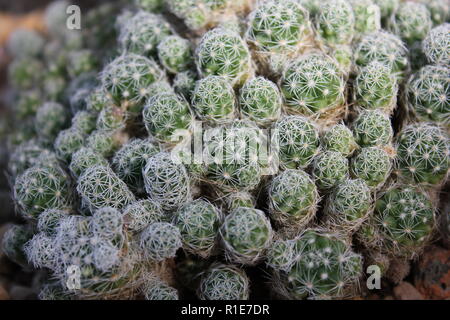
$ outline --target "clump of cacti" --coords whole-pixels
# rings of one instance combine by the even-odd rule
[[[13,226],[4,234],[2,248],[7,257],[26,269],[45,269],[39,299],[139,299],[156,300],[201,299],[246,299],[264,296],[289,299],[338,299],[363,295],[357,280],[365,280],[362,267],[373,263],[386,269],[396,259],[414,259],[435,236],[438,195],[448,180],[449,165],[448,40],[448,5],[444,1],[330,0],[237,0],[135,0],[124,6],[123,2],[106,3],[85,13],[82,30],[66,29],[67,1],[56,1],[45,12],[46,32],[18,30],[7,42],[7,53],[13,57],[8,72],[11,117],[1,118],[0,136],[6,133],[9,152],[7,168],[16,210],[23,224]]]

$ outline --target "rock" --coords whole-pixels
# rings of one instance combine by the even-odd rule
[[[8,293],[4,287],[0,284],[0,300],[9,300],[10,298]]]
[[[417,265],[417,270],[414,276],[414,282],[417,288],[426,299],[440,299],[438,300],[450,299],[450,250],[435,246],[431,246],[425,250]]]
[[[17,285],[13,285],[10,290],[10,298],[13,300],[27,300],[35,298],[35,293],[31,288],[23,286]]]
[[[419,291],[411,284],[408,282],[402,282],[394,288],[393,292],[396,299],[401,300],[423,300],[423,298]]]
[[[385,275],[385,277],[395,284],[399,284],[402,280],[406,278],[410,272],[410,265],[409,261],[401,259],[393,259],[390,261],[389,268]]]

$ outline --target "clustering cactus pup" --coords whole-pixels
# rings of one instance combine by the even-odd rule
[[[55,209],[51,208],[53,209],[48,209],[41,213],[38,218],[37,226],[37,230],[42,233],[49,237],[53,237],[56,235],[58,226],[63,218],[71,214],[71,209]]]
[[[393,166],[391,157],[388,152],[381,148],[377,147],[369,147],[365,148],[362,148],[358,154],[351,160],[350,171],[353,176],[364,180],[371,189],[378,189],[384,185],[390,174]]]
[[[91,90],[90,94],[86,97],[86,107],[87,111],[94,113],[98,113],[99,112],[104,108],[111,105],[112,103],[112,97],[107,91],[105,87],[101,86],[100,86]]]
[[[165,69],[174,74],[181,72],[186,71],[192,66],[194,61],[190,42],[188,40],[176,35],[172,35],[164,38],[159,44],[157,48],[159,61],[163,65]]]
[[[352,251],[351,245],[341,235],[330,233],[329,231],[317,229],[307,229],[294,239],[287,241],[285,248],[292,253],[285,252],[282,254],[286,257],[292,258],[291,262],[281,264],[279,269],[278,264],[274,264],[273,281],[275,291],[279,293],[283,298],[294,299],[324,299],[348,297],[354,295],[353,290],[357,286],[358,281],[362,274],[362,257]]]
[[[27,256],[24,250],[24,245],[33,237],[33,233],[29,226],[25,225],[17,225],[13,224],[8,228],[3,236],[2,243],[2,252],[4,252],[7,257],[16,263],[24,267],[28,266]]]
[[[417,183],[427,185],[439,184],[447,177],[450,165],[449,154],[449,140],[447,134],[440,128],[434,124],[428,123],[417,123],[406,126],[399,134],[396,140],[397,157],[396,168],[399,178],[403,181],[410,183]]]
[[[237,208],[240,207],[245,207],[254,208],[256,203],[255,197],[251,194],[248,192],[231,192],[226,195],[223,199],[224,202],[228,211],[232,211]]]
[[[288,111],[294,113],[301,114],[332,121],[337,117],[345,112],[346,107],[345,102],[345,82],[341,71],[337,62],[330,57],[320,53],[313,53],[307,55],[301,56],[290,63],[285,70],[280,85],[282,94]]]
[[[174,215],[174,224],[179,228],[184,248],[188,251],[198,255],[206,259],[210,255],[216,244],[218,237],[218,231],[222,221],[222,212],[212,204],[205,200],[201,199],[197,199],[182,206]]]
[[[118,107],[110,106],[112,107],[107,107],[102,109],[98,115],[96,125],[97,130],[109,131],[114,131],[124,129],[126,126],[127,119],[128,117],[127,112]]]
[[[79,111],[73,116],[72,121],[72,128],[75,128],[82,133],[86,135],[88,135],[93,132],[96,128],[97,115],[93,112],[85,111]]]
[[[436,223],[435,216],[435,209],[428,195],[423,191],[414,186],[406,185],[395,185],[387,190],[376,202],[374,216],[370,221],[379,233],[381,237],[382,247],[387,254],[391,256],[403,256],[409,258],[416,256],[429,242],[432,238]]]
[[[159,301],[172,300],[179,300],[179,296],[178,291],[174,288],[170,286],[165,282],[155,276],[150,276],[146,281],[143,286],[142,292],[146,300],[155,300]]]
[[[239,207],[226,216],[224,221],[220,229],[220,234],[227,259],[234,262],[249,265],[253,265],[263,258],[265,252],[272,242],[273,234],[272,228],[269,219],[265,216],[264,212],[256,209],[250,208]]]
[[[54,148],[59,158],[69,164],[73,153],[77,151],[83,146],[85,139],[85,135],[76,128],[68,128],[70,129],[63,130],[59,133],[55,140],[54,144]]]
[[[191,101],[191,97],[195,89],[197,79],[197,75],[195,72],[191,70],[187,70],[187,71],[177,73],[174,78],[173,81],[173,88],[176,93],[183,96],[187,101]]]
[[[90,148],[101,155],[106,158],[110,158],[117,151],[127,138],[127,136],[120,131],[95,130],[87,137],[86,142],[86,147]]]
[[[354,87],[354,99],[357,104],[357,107],[364,109],[377,109],[382,110],[389,114],[392,113],[396,106],[398,89],[397,79],[392,75],[388,67],[378,61],[374,61],[370,63],[359,72],[355,80]]]
[[[198,297],[202,300],[248,300],[250,292],[249,289],[250,281],[244,271],[232,265],[214,264],[202,275],[200,284],[197,291]]]
[[[425,38],[432,26],[432,22],[430,12],[424,4],[407,0],[406,2],[401,2],[391,18],[390,27],[393,31],[409,45],[411,45],[417,41],[421,41]]]
[[[199,74],[204,77],[210,75],[222,76],[235,85],[241,84],[253,75],[253,70],[251,56],[248,47],[239,34],[233,32],[227,29],[217,28],[206,33],[202,38],[195,52],[197,69]]]
[[[139,11],[131,17],[128,21],[126,21],[122,28],[119,41],[125,51],[144,56],[155,56],[157,52],[157,47],[164,38],[172,34],[171,28],[167,21],[162,16],[144,11]]]
[[[309,46],[312,42],[312,29],[309,17],[308,11],[300,5],[298,1],[290,0],[280,2],[271,0],[259,3],[255,9],[250,15],[249,20],[249,26],[246,35],[247,41],[254,47],[258,55],[257,59],[265,61],[273,55],[294,56]]]
[[[278,121],[274,124],[274,136],[276,145],[279,150],[280,163],[281,167],[294,169],[301,168],[306,168],[311,162],[314,157],[319,151],[320,142],[318,129],[312,121],[302,116],[288,116]]]
[[[355,18],[355,37],[356,39],[360,38],[364,34],[377,31],[381,29],[381,11],[379,6],[372,0],[349,0],[354,12]]]
[[[58,166],[37,165],[28,169],[16,179],[14,187],[14,197],[21,214],[27,218],[37,218],[39,214],[48,209],[66,208],[72,206],[73,197],[70,182],[65,172]]]
[[[231,120],[235,117],[236,105],[236,99],[234,91],[230,83],[224,78],[220,76],[211,75],[198,81],[197,82],[192,97],[192,105],[195,111],[200,118],[200,119],[212,122],[226,122]]]
[[[187,171],[184,165],[173,160],[170,153],[165,152],[161,152],[149,158],[142,172],[146,191],[152,201],[154,201],[161,205],[164,210],[173,210],[178,208],[191,199],[191,192],[190,179]]]
[[[128,106],[130,111],[139,110],[142,104],[148,96],[148,87],[154,82],[164,79],[165,75],[158,65],[154,60],[135,54],[130,53],[121,55],[106,66],[102,72],[102,84],[117,105],[123,105]]]
[[[347,158],[341,153],[336,151],[324,151],[324,152],[315,157],[312,166],[312,176],[318,188],[323,191],[328,191],[337,185],[342,181],[346,180],[349,175],[349,162]]]
[[[408,68],[408,50],[402,40],[395,35],[382,30],[366,34],[356,45],[354,55],[354,61],[357,68],[362,68],[368,65],[373,61],[377,61],[386,65],[390,69],[392,74],[398,79],[401,80]]]
[[[167,217],[160,206],[156,203],[150,200],[144,199],[145,200],[140,200],[130,204],[123,209],[123,214],[126,228],[132,232],[135,233],[142,231],[146,227],[151,224],[157,222],[161,222],[165,221]]]
[[[372,208],[372,196],[370,188],[364,180],[358,178],[356,179],[348,179],[338,184],[327,198],[325,207],[326,217],[326,224],[330,226],[333,229],[340,230],[348,232],[352,232],[358,228],[368,217]]]
[[[448,22],[448,20],[450,16],[450,6],[447,1],[433,0],[420,0],[421,3],[425,4],[430,12],[431,18],[433,22],[434,26],[435,26]]]
[[[418,120],[440,123],[444,125],[450,123],[450,106],[448,97],[450,90],[450,85],[448,80],[450,75],[450,69],[445,66],[434,66],[428,65],[419,70],[419,71],[411,76],[406,86],[406,98],[409,111],[413,113]]]
[[[321,3],[318,14],[316,18],[316,26],[318,38],[321,43],[327,46],[332,46],[346,44],[350,44],[355,35],[355,15],[351,4],[346,0],[339,0],[335,1],[327,0]]]
[[[449,38],[450,28],[450,23],[444,23],[432,29],[425,38],[422,43],[422,50],[426,56],[429,63],[438,65],[447,66],[447,68],[450,63],[450,42]]]
[[[194,120],[194,116],[189,105],[185,100],[174,93],[168,92],[157,94],[150,98],[146,104],[143,111],[143,121],[149,134],[157,139],[170,144],[178,143],[180,138],[180,134],[187,131],[190,131]]]
[[[182,247],[181,235],[179,229],[175,226],[169,223],[163,222],[156,222],[151,224],[143,230],[140,236],[140,246],[145,256],[154,261],[160,262],[170,258],[174,258],[178,249]]]
[[[69,169],[72,176],[77,179],[85,170],[93,166],[97,165],[108,166],[108,161],[100,154],[89,148],[85,147],[81,147],[79,150],[72,154],[71,160],[69,165]]]
[[[66,110],[63,105],[55,102],[45,102],[38,110],[35,119],[35,126],[40,140],[45,144],[51,144],[61,130],[66,128],[68,124],[68,114]]]
[[[262,77],[257,77],[252,79],[251,79],[244,84],[240,91],[239,98],[240,114],[244,117],[256,122],[258,124],[264,126],[268,125],[277,120],[281,115],[282,105],[283,103],[281,95],[277,86],[272,82]]]
[[[282,172],[271,181],[269,188],[269,204],[272,218],[278,223],[281,229],[284,229],[285,233],[296,233],[313,219],[317,210],[317,206],[320,199],[316,186],[314,182],[307,173],[302,170],[297,170],[289,169]]]
[[[124,182],[115,174],[111,168],[101,165],[96,165],[85,170],[78,180],[77,191],[81,197],[84,205],[94,210],[104,207],[110,207],[120,209],[135,201],[135,197]]]
[[[344,157],[348,157],[352,155],[354,151],[359,147],[356,142],[352,131],[344,124],[340,123],[333,126],[327,129],[324,133],[321,138],[321,143],[324,149],[328,151],[333,151],[341,153]]]
[[[389,22],[392,15],[397,9],[399,5],[400,1],[401,0],[373,0],[374,4],[378,5],[380,9],[381,20],[383,28],[386,28]]]
[[[390,119],[388,115],[379,110],[366,110],[361,112],[353,124],[352,128],[355,139],[359,146],[363,147],[376,146],[387,146],[392,143],[393,135],[393,130]]]

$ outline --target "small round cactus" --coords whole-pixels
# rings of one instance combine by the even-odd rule
[[[354,12],[355,20],[355,30],[357,37],[368,33],[377,31],[381,29],[381,11],[379,5],[375,4],[373,0],[349,0]]]
[[[448,66],[450,63],[450,42],[449,38],[450,32],[450,23],[445,23],[432,29],[428,34],[422,43],[422,48],[427,58],[430,63],[444,66]]]
[[[108,158],[112,156],[120,146],[122,142],[119,132],[99,130],[95,130],[87,137],[86,142],[86,146],[91,149],[103,156],[103,157]]]
[[[281,116],[282,98],[278,88],[274,83],[262,77],[257,77],[246,82],[240,91],[239,99],[240,105],[240,111],[241,115],[261,125],[267,125],[277,120]]]
[[[303,232],[297,238],[293,239],[294,260],[291,265],[287,270],[275,270],[275,285],[283,297],[294,299],[301,299],[308,298],[313,299],[340,298],[351,295],[351,289],[356,286],[362,273],[362,257],[352,251],[351,247],[343,238],[336,234],[331,234],[323,230],[313,229],[308,229]]]
[[[70,163],[71,158],[73,153],[77,151],[83,146],[85,139],[85,135],[76,128],[70,128],[60,132],[56,138],[54,144],[54,148],[59,158],[68,163]]]
[[[392,15],[397,9],[399,5],[400,1],[401,0],[373,0],[373,1],[380,9],[381,21],[384,27],[387,25]]]
[[[27,242],[24,246],[24,251],[26,254],[28,261],[36,268],[46,268],[53,269],[56,262],[55,255],[55,246],[54,239],[51,238],[42,233],[37,233],[39,234],[34,235],[32,239]]]
[[[225,253],[228,259],[235,262],[249,265],[253,265],[261,259],[272,242],[273,233],[271,225],[269,220],[262,211],[256,209],[240,207],[230,213],[225,219],[223,224],[220,229],[221,238],[226,251]]]
[[[2,252],[12,261],[22,266],[27,266],[28,264],[26,254],[24,250],[24,246],[33,236],[33,234],[29,227],[25,225],[11,225],[4,234],[2,238]]]
[[[447,176],[450,165],[449,154],[449,140],[444,131],[435,125],[428,123],[419,123],[417,124],[410,124],[401,131],[397,139],[396,145],[397,153],[397,169],[402,179],[408,182],[414,183],[431,184],[438,184]]]
[[[308,55],[302,56],[290,63],[284,72],[281,84],[281,90],[288,108],[292,112],[310,115],[316,115],[344,105],[344,97],[345,83],[339,67],[336,61],[326,55],[313,53]]]
[[[396,36],[388,32],[382,31],[379,31],[366,34],[356,46],[354,56],[354,60],[357,67],[361,68],[366,66],[373,61],[377,61],[386,65],[397,79],[401,79],[404,75],[404,73],[408,66],[408,50],[401,40]]]
[[[291,240],[276,239],[272,244],[267,253],[267,259],[266,261],[267,265],[273,269],[281,271],[288,271],[292,266],[295,262],[296,255],[295,248],[295,242]]]
[[[449,101],[450,85],[448,80],[450,75],[450,69],[443,66],[425,66],[416,73],[417,74],[412,75],[406,87],[406,96],[409,109],[421,120],[428,121],[432,121],[446,123],[450,123],[450,105]]]
[[[57,229],[62,219],[70,214],[70,210],[60,209],[55,209],[51,208],[51,209],[46,210],[39,215],[37,226],[38,231],[50,237],[54,237],[57,233]]]
[[[347,158],[341,153],[336,151],[325,151],[314,158],[312,166],[312,175],[319,189],[324,190],[328,190],[334,187],[342,181],[346,180],[348,178],[349,166],[349,162]]]
[[[159,262],[170,258],[174,258],[178,249],[182,247],[181,237],[179,229],[170,223],[162,222],[158,222],[151,224],[143,230],[140,236],[140,246],[145,256],[150,259]]]
[[[386,151],[378,147],[369,147],[365,148],[362,148],[358,154],[351,160],[350,170],[353,176],[364,180],[370,188],[374,188],[376,189],[382,186],[386,181],[392,169],[392,159]]]
[[[355,34],[355,16],[351,4],[346,0],[326,0],[321,3],[319,12],[316,19],[317,20],[316,27],[320,41],[329,46],[346,44],[350,44]]]
[[[241,83],[251,76],[252,72],[251,57],[249,50],[246,44],[239,35],[222,28],[216,28],[206,33],[202,38],[196,50],[196,62],[199,74],[204,77],[210,75],[222,76],[232,83]]]
[[[371,190],[365,181],[361,179],[348,179],[343,181],[336,186],[328,197],[326,201],[327,224],[335,228],[352,231],[353,230],[361,225],[367,217],[372,205],[372,201]]]
[[[86,205],[92,210],[98,209],[104,207],[110,207],[120,209],[135,201],[135,197],[124,182],[107,166],[97,165],[85,170],[78,180],[77,190],[81,197],[84,205]]]
[[[209,256],[214,248],[217,238],[222,216],[220,211],[212,204],[202,199],[198,199],[186,204],[177,211],[174,218],[174,223],[180,229],[183,245],[186,249],[186,250],[205,258]]]
[[[279,151],[280,163],[282,167],[294,169],[307,167],[311,162],[313,158],[319,151],[319,146],[320,142],[319,138],[319,134],[313,122],[301,116],[288,116],[276,122],[274,126],[275,130],[274,137]]]
[[[144,56],[151,56],[156,54],[158,44],[166,37],[172,34],[171,27],[165,20],[163,17],[149,12],[139,11],[125,23],[121,31],[120,40],[123,49],[131,53],[138,54]]]
[[[435,26],[442,24],[449,21],[450,15],[450,6],[448,2],[439,0],[420,0],[421,3],[425,4],[430,12],[431,18]]]
[[[28,218],[37,218],[41,213],[47,209],[66,208],[71,206],[73,196],[71,192],[71,185],[66,173],[59,167],[41,165],[37,165],[28,169],[21,175],[17,177],[14,187],[14,197],[22,215]]]
[[[382,63],[378,61],[373,61],[365,67],[361,69],[355,80],[354,88],[355,100],[359,107],[366,109],[380,109],[390,112],[396,107],[398,88],[397,81],[388,68]]]
[[[95,113],[92,113],[88,111],[79,111],[73,116],[72,121],[72,127],[76,129],[80,132],[86,135],[87,135],[93,132],[96,128],[96,121],[97,117]]]
[[[111,95],[115,103],[119,105],[123,103],[133,105],[137,105],[145,101],[149,93],[147,88],[154,82],[162,79],[165,77],[164,73],[160,68],[155,61],[135,54],[125,54],[118,57],[105,67],[102,73],[102,82],[105,88]]]
[[[373,223],[382,236],[383,248],[391,254],[397,256],[401,255],[406,256],[415,254],[421,250],[431,238],[435,225],[434,208],[427,194],[411,186],[394,186],[387,190],[376,202]]]
[[[179,135],[190,129],[194,120],[194,117],[187,102],[182,98],[173,93],[167,92],[169,93],[159,93],[150,98],[146,104],[143,111],[143,121],[149,134],[158,139],[167,143],[176,144],[181,137]]]
[[[296,0],[276,1],[271,0],[260,3],[250,16],[249,26],[246,37],[249,42],[256,46],[257,50],[264,52],[276,52],[293,53],[301,49],[312,35],[312,31],[309,19],[308,11],[303,8]]]
[[[82,147],[72,155],[71,160],[69,167],[71,173],[74,178],[78,178],[85,170],[93,166],[100,165],[104,166],[108,166],[108,161],[100,154],[89,148]]]
[[[161,152],[149,158],[146,165],[143,170],[143,176],[146,190],[151,200],[159,203],[164,210],[172,210],[178,208],[190,199],[191,195],[190,180],[186,169],[183,164],[173,161],[171,154],[165,152]]]
[[[219,76],[211,75],[198,81],[197,82],[192,97],[192,104],[198,116],[203,120],[214,122],[224,122],[233,119],[236,107],[236,100],[234,91],[230,83],[224,78]]]
[[[357,147],[355,139],[352,132],[346,125],[341,123],[333,126],[326,131],[321,140],[322,144],[325,149],[329,151],[333,151],[341,153],[343,156],[347,157],[351,156],[354,151]]]
[[[39,163],[44,163],[42,160],[48,159],[54,155],[50,150],[46,149],[41,146],[34,140],[30,140],[22,143],[18,146],[10,156],[8,164],[8,168],[10,173],[15,177],[23,172],[27,169]]]
[[[103,207],[98,209],[93,213],[93,217],[91,220],[91,229],[94,236],[105,239],[113,239],[118,236],[122,235],[123,231],[124,222],[122,213],[118,210],[114,208],[110,207]]]
[[[113,131],[122,129],[126,127],[127,115],[125,111],[120,108],[116,107],[106,107],[101,110],[97,118],[96,127],[99,130],[109,131]]]
[[[250,193],[246,192],[231,192],[225,196],[224,201],[228,210],[231,211],[239,207],[243,207],[254,208],[255,206],[255,198]]]
[[[109,94],[104,87],[100,86],[91,90],[90,94],[86,97],[86,107],[87,111],[91,112],[96,113],[100,112],[101,110],[112,103]]]
[[[36,115],[35,124],[36,130],[38,133],[40,139],[45,143],[49,143],[55,139],[59,132],[67,126],[68,122],[68,114],[65,109],[61,104],[53,102],[47,102],[42,105],[38,110]]]
[[[170,72],[174,74],[188,70],[193,63],[193,58],[191,46],[190,42],[188,40],[176,35],[168,36],[161,41],[157,47],[159,60],[164,67]]]
[[[360,114],[353,124],[353,127],[352,127],[356,142],[362,147],[376,146],[380,146],[389,145],[392,141],[393,135],[393,131],[391,123],[389,116],[382,112],[378,110],[366,110],[360,113]]]
[[[249,280],[245,272],[232,265],[217,264],[212,266],[202,275],[201,282],[197,291],[198,296],[202,300],[249,300]]]
[[[86,49],[78,50],[69,52],[67,56],[67,71],[70,77],[74,78],[88,72],[95,71],[97,67],[98,62],[92,50]]]
[[[146,300],[168,301],[171,300],[179,300],[179,296],[178,291],[174,288],[169,286],[168,284],[154,276],[150,276],[150,279],[144,284],[143,293]]]
[[[173,80],[173,87],[176,93],[184,97],[186,100],[191,101],[191,97],[195,89],[197,78],[197,77],[196,73],[191,70],[187,70],[187,71],[177,73]]]
[[[154,202],[145,199],[133,203],[129,205],[123,209],[123,214],[125,222],[127,229],[133,232],[139,232],[149,225],[156,222],[162,222],[165,218],[164,214],[162,210],[159,205]]]
[[[424,4],[407,0],[406,2],[401,2],[391,18],[390,28],[401,38],[408,44],[411,45],[417,41],[422,41],[430,30],[432,26],[432,22],[430,12]]]
[[[126,183],[131,190],[139,194],[144,193],[144,183],[142,173],[148,159],[159,152],[159,147],[153,143],[150,139],[134,139],[123,145],[121,149],[116,152],[112,160],[112,166],[118,177]]]
[[[10,54],[16,58],[26,57],[34,57],[38,55],[42,52],[44,48],[45,42],[43,38],[40,34],[33,30],[21,29],[17,29],[11,33],[8,39],[6,46]]]
[[[11,83],[13,87],[21,90],[26,89],[30,89],[40,83],[42,75],[41,71],[44,67],[38,59],[22,58],[20,59],[16,59],[9,65],[8,70],[8,79]]]
[[[36,113],[38,108],[42,105],[43,101],[43,95],[40,90],[29,89],[31,90],[24,91],[17,97],[16,110],[16,116],[20,119],[25,119],[30,116],[34,116]]]
[[[313,219],[317,210],[317,205],[320,199],[316,186],[314,182],[307,173],[302,170],[287,169],[274,178],[270,184],[269,189],[269,199],[271,214],[272,218],[279,223],[280,227],[287,230],[287,232],[298,232],[300,228],[304,226]]]

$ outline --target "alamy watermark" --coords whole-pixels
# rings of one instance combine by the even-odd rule
[[[75,5],[71,5],[66,8],[66,13],[68,16],[66,21],[66,25],[67,29],[72,30],[81,30],[81,10],[79,6]]]

